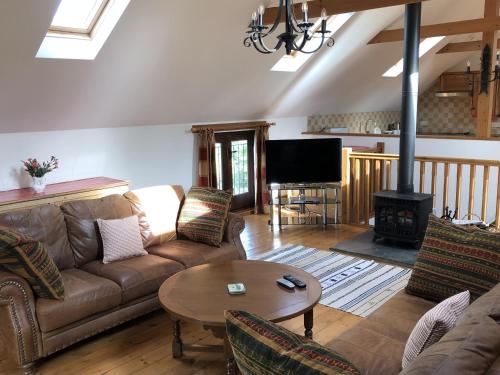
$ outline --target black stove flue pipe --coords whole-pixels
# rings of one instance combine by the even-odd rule
[[[401,119],[400,150],[397,191],[402,194],[409,194],[414,193],[414,171],[415,145],[417,121],[419,82],[419,53],[420,37],[421,15],[421,2],[406,5],[404,36],[404,61],[403,78],[402,101]]]

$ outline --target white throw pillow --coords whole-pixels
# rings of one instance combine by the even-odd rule
[[[147,255],[148,253],[144,250],[139,225],[139,221],[137,216],[131,216],[126,218],[110,220],[97,219],[97,221],[103,244],[103,263],[106,264],[133,257]]]
[[[410,335],[406,344],[402,361],[402,367],[405,368],[425,349],[438,341],[449,331],[454,328],[457,321],[463,313],[470,303],[470,295],[469,291],[465,291],[449,298],[443,301],[430,310],[420,318]]]

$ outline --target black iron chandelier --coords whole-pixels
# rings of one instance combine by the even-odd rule
[[[265,8],[261,5],[256,12],[252,13],[252,19],[247,32],[249,36],[245,38],[244,43],[246,47],[254,46],[257,51],[264,54],[270,54],[276,52],[284,45],[286,50],[286,54],[290,55],[295,51],[303,53],[310,54],[317,52],[326,43],[330,47],[334,46],[334,41],[332,37],[328,36],[331,32],[327,30],[327,17],[326,10],[323,9],[321,17],[321,26],[317,29],[314,28],[315,24],[309,21],[307,1],[303,2],[302,7],[302,21],[298,21],[294,13],[294,0],[279,0],[278,13],[273,25],[270,29],[264,25],[264,14]],[[285,32],[277,36],[278,41],[274,48],[270,48],[265,44],[264,39],[274,33],[278,27],[282,18],[283,12],[285,12]],[[314,38],[321,38],[319,45],[312,50],[307,50],[308,43]],[[303,37],[301,42],[299,36]],[[299,42],[296,41],[299,37]]]

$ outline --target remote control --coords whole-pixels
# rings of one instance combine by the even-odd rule
[[[279,285],[291,290],[293,290],[295,287],[295,285],[291,282],[285,279],[282,278],[275,281],[279,284]]]
[[[307,285],[302,281],[301,280],[296,278],[291,275],[286,275],[282,277],[284,278],[284,279],[289,281],[295,285],[297,287],[301,289],[306,288]]]

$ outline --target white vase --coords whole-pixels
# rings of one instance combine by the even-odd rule
[[[46,186],[46,177],[44,176],[40,177],[32,177],[32,188],[35,192],[36,193],[40,193],[44,191]]]

